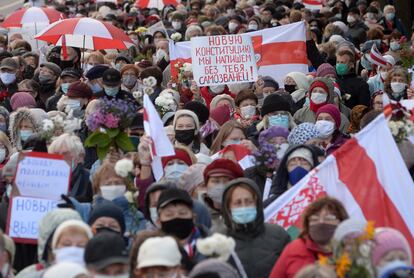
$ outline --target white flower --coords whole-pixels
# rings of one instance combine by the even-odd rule
[[[129,159],[122,159],[118,161],[117,161],[114,168],[117,175],[121,177],[127,177],[130,172],[132,172],[134,167],[133,162]]]
[[[77,118],[72,118],[74,119],[68,119],[64,121],[63,128],[65,133],[69,133],[69,134],[73,133],[77,130],[80,130],[81,128],[81,126],[82,120]]]
[[[143,95],[141,91],[135,91],[132,93],[134,98],[137,99],[143,98],[142,97]]]
[[[178,32],[173,33],[170,37],[173,41],[177,41],[176,42],[181,40],[182,39],[182,35]]]
[[[213,256],[211,255],[217,256],[219,260],[227,261],[230,256],[234,251],[235,247],[235,242],[233,238],[225,236],[218,233],[216,233],[211,236],[204,239],[200,239],[196,241],[197,250],[204,255],[209,256]]]
[[[155,77],[151,76],[150,76],[147,78],[149,82],[149,86],[152,87],[156,86],[157,85],[157,81]]]
[[[150,86],[150,82],[148,78],[144,78],[142,82],[144,86],[150,87],[148,86]]]
[[[53,121],[48,119],[44,119],[43,122],[43,130],[47,132],[52,130],[54,129],[54,125]]]
[[[184,71],[191,72],[192,70],[192,64],[190,63],[184,63],[182,68]]]
[[[144,89],[144,93],[148,95],[152,95],[150,94],[154,93],[154,89],[151,87],[147,87]]]
[[[134,195],[131,191],[127,191],[124,195],[128,202],[129,203],[134,203]]]

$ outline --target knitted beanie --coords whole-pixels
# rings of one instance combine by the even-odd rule
[[[36,107],[36,102],[32,95],[26,92],[18,92],[14,94],[13,94],[10,100],[11,106],[13,110],[16,110],[21,107],[34,108]]]
[[[262,107],[261,111],[261,115],[264,116],[270,113],[278,111],[286,111],[290,113],[291,113],[291,107],[289,102],[282,96],[278,94],[271,94],[265,98]]]
[[[235,104],[234,99],[229,95],[225,94],[222,94],[215,96],[212,100],[210,104],[210,110],[216,108],[217,108],[217,104],[222,100],[228,100],[228,101],[230,104],[232,109],[235,109]]]
[[[53,235],[52,241],[52,245],[51,246],[53,250],[56,249],[58,243],[61,236],[65,229],[69,228],[70,227],[75,227],[80,229],[84,231],[88,238],[91,239],[93,236],[90,226],[81,220],[73,219],[69,220],[67,220],[60,224],[56,229]]]
[[[320,80],[316,80],[312,82],[309,88],[309,92],[312,93],[313,89],[317,87],[321,87],[322,88],[329,94],[329,89],[326,83]]]
[[[308,141],[319,136],[319,133],[314,124],[306,122],[299,125],[292,130],[287,138],[289,145],[299,145],[304,144]]]
[[[409,243],[405,237],[398,230],[391,228],[386,227],[384,228],[377,228],[375,236],[375,244],[372,250],[372,261],[374,265],[378,265],[382,257],[386,255],[389,252],[396,250],[400,250],[407,254],[410,262],[412,261],[412,254]]]
[[[116,220],[121,228],[121,231],[122,235],[125,231],[126,227],[124,216],[122,211],[120,207],[109,201],[105,201],[101,203],[100,203],[93,207],[93,208],[89,216],[88,223],[88,224],[92,226],[93,224],[98,218],[103,217],[108,217],[113,219]]]
[[[187,116],[193,118],[193,119],[195,123],[196,134],[198,134],[200,127],[200,125],[198,117],[193,111],[184,109],[180,109],[182,110],[178,110],[175,114],[173,122],[173,126],[174,128],[176,127],[176,123],[179,118],[183,116]]]
[[[334,119],[336,128],[339,129],[339,128],[341,124],[341,114],[337,106],[332,104],[327,104],[318,109],[316,116],[317,117],[322,113],[326,113],[328,114]]]
[[[90,87],[84,83],[80,81],[75,81],[69,85],[68,91],[66,95],[71,98],[84,98],[91,99],[93,95],[93,93]]]
[[[335,77],[337,76],[335,68],[330,64],[328,63],[323,63],[318,67],[316,75],[318,77],[325,77],[329,74],[334,75]]]

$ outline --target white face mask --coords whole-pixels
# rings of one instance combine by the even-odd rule
[[[405,83],[397,82],[391,82],[391,88],[394,93],[399,93],[403,92],[406,88],[407,85]]]
[[[124,195],[126,191],[126,186],[124,185],[107,185],[105,186],[101,186],[100,188],[101,192],[101,196],[105,199],[110,201],[114,200],[114,199]]]
[[[238,26],[238,24],[234,22],[230,22],[228,26],[229,32],[233,33],[236,29]]]
[[[256,113],[256,107],[252,105],[247,105],[249,106],[241,107],[240,110],[241,116],[246,119],[249,119],[253,117]]]
[[[83,266],[85,265],[84,258],[84,254],[85,248],[78,247],[74,246],[69,246],[71,247],[64,247],[54,250],[53,252],[55,256],[55,261],[56,263],[65,262],[70,262],[78,264]]]
[[[333,122],[325,120],[320,120],[315,123],[315,127],[318,131],[322,139],[325,139],[332,135],[335,129],[335,125]]]
[[[6,149],[2,148],[0,148],[0,163],[1,163],[5,160],[6,154]]]
[[[380,75],[383,80],[385,80],[387,78],[388,74],[388,72],[386,71],[380,71]]]
[[[189,165],[184,164],[180,164],[174,163],[174,164],[166,166],[164,170],[165,172],[165,178],[170,179],[179,179],[186,170],[187,170],[188,166]]]
[[[314,104],[321,104],[325,102],[326,102],[327,96],[327,94],[323,93],[318,93],[316,92],[311,94],[311,99]]]
[[[256,30],[254,31],[258,30],[258,25],[256,24],[249,24],[248,26],[248,30]]]
[[[355,17],[354,17],[350,15],[348,15],[347,18],[347,22],[350,23],[354,23],[356,21]]]
[[[181,21],[172,21],[172,26],[174,29],[175,30],[180,30],[182,26],[182,25]]]
[[[81,106],[81,104],[79,100],[73,99],[68,99],[66,102],[66,107],[68,107],[72,110],[75,110],[80,108]]]
[[[111,275],[104,275],[98,274],[93,276],[95,277],[93,278],[128,278],[129,276],[129,274],[125,274]]]
[[[210,91],[214,93],[215,94],[219,94],[223,92],[225,88],[225,85],[214,85],[209,87]]]

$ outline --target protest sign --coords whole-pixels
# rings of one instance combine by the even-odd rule
[[[62,194],[67,194],[69,186],[71,174],[71,168],[62,156],[43,153],[30,152],[22,154],[17,166],[15,180],[15,187],[19,191],[17,195],[54,200],[60,200]]]
[[[56,208],[59,201],[17,196],[10,199],[6,232],[15,242],[36,244],[36,240],[38,237],[38,226],[40,221],[46,213]]]
[[[208,86],[224,84],[229,84],[245,82],[253,82],[257,80],[257,69],[256,60],[252,43],[252,39],[248,36],[238,35],[224,35],[220,36],[196,37],[191,39],[191,49],[192,67],[195,80],[198,86]]]

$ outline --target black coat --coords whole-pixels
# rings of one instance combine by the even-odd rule
[[[340,87],[341,92],[345,105],[351,109],[357,105],[364,105],[370,107],[371,96],[370,94],[369,87],[368,83],[354,73],[349,73],[345,75],[338,75],[337,81]],[[347,94],[350,94],[350,98],[343,97]]]
[[[92,185],[89,178],[90,174],[88,170],[81,164],[78,164],[72,173],[71,180],[70,188],[70,192],[69,196],[76,198],[78,201],[83,202],[91,202],[93,196]]]

